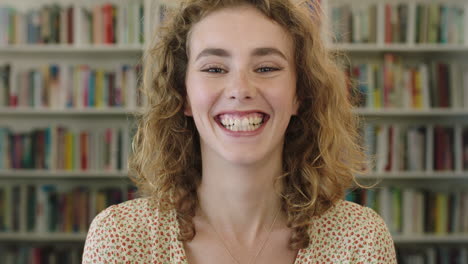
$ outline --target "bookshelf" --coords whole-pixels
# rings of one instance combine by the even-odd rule
[[[86,45],[81,46],[59,45],[50,44],[39,46],[36,44],[23,45],[19,44],[14,46],[4,47],[0,47],[0,53],[4,54],[27,53],[39,53],[62,54],[80,54],[84,53],[115,54],[129,54],[138,55],[142,53],[143,49],[143,45],[132,45],[134,46],[126,45]]]
[[[335,31],[327,39],[330,50],[346,54],[349,60],[344,67],[362,93],[361,107],[355,109],[364,121],[365,146],[369,146],[375,168],[367,175],[361,175],[357,178],[365,183],[379,183],[374,192],[383,194],[388,188],[398,190],[387,197],[368,198],[376,193],[360,195],[360,203],[371,204],[387,221],[397,247],[399,263],[464,263],[468,260],[468,230],[458,229],[452,232],[432,231],[415,233],[414,229],[428,228],[426,224],[419,223],[419,227],[408,225],[408,219],[421,219],[421,212],[415,213],[417,205],[430,205],[420,200],[411,202],[402,193],[406,191],[432,191],[444,199],[456,192],[468,192],[468,172],[465,168],[466,142],[464,135],[467,125],[468,104],[464,98],[468,93],[468,4],[464,1],[431,1],[419,0],[401,1],[367,0],[357,3],[347,0],[323,1],[323,7],[328,19],[328,25]],[[406,133],[406,128],[425,127],[424,137],[417,139],[412,132]],[[438,168],[435,163],[448,154],[452,157],[447,168]],[[410,169],[408,157],[410,155],[419,155],[420,164]],[[449,215],[453,213],[450,202],[435,207]],[[439,126],[452,128],[444,137],[435,132],[434,128]],[[437,72],[440,63],[452,68],[445,75]],[[411,82],[408,76],[418,76],[420,83]],[[441,94],[447,96],[445,104],[439,106]],[[369,126],[381,129],[376,137],[374,130],[369,133]],[[405,230],[395,230],[395,222],[402,225],[396,227],[402,228],[406,224]],[[424,69],[415,75],[409,70]],[[451,215],[452,219],[464,220],[457,215]],[[459,208],[466,215],[467,206]],[[448,262],[449,256],[458,261]],[[393,128],[393,135],[387,130]],[[443,221],[439,228],[446,225]]]
[[[37,170],[15,169],[17,170],[0,170],[0,179],[59,179],[85,179],[89,180],[96,179],[123,179],[128,176],[125,171],[109,172],[101,171],[97,170],[93,171],[71,171]]]
[[[51,117],[64,116],[87,117],[118,117],[125,116],[130,118],[139,112],[138,110],[131,112],[129,110],[116,108],[100,109],[74,109],[55,110],[49,109],[40,109],[22,108],[20,107],[13,109],[5,107],[0,109],[0,115],[12,117],[17,116],[46,116]]]
[[[461,65],[468,60],[468,4],[463,1],[434,1],[430,3],[451,4],[459,10],[464,10],[464,17],[456,23],[464,24],[443,43],[428,43],[428,35],[435,34],[427,32],[425,42],[415,35],[422,30],[416,19],[419,6],[430,2],[425,0],[394,1],[376,0],[362,0],[358,5],[350,0],[321,1],[328,19],[324,24],[336,29],[347,25],[339,17],[340,12],[348,13],[348,21],[360,25],[360,31],[351,33],[342,30],[340,35],[349,37],[348,41],[334,42],[335,37],[324,33],[330,50],[347,53],[352,65],[365,64],[384,65],[386,53],[401,59],[401,64],[415,66],[426,63],[429,71],[432,62],[444,61],[455,62]],[[97,25],[90,25],[89,14],[96,15],[97,7],[110,3],[119,7],[119,1],[84,1],[76,2],[63,0],[58,2],[64,7],[73,9],[73,33],[63,41],[60,37],[68,34],[62,30],[58,34],[60,43],[26,43],[23,38],[8,44],[0,42],[0,76],[4,65],[10,65],[10,75],[45,66],[60,65],[66,68],[82,66],[101,68],[118,73],[115,65],[138,65],[145,50],[153,41],[151,30],[159,25],[164,11],[174,5],[174,1],[159,1],[141,0],[142,9],[128,6],[123,10],[133,10],[133,17],[141,17],[140,24],[132,22],[133,34],[126,33],[123,42],[121,33],[126,27],[120,22],[115,23],[112,33],[105,33],[107,39],[95,39],[95,34],[88,30],[96,30]],[[365,123],[377,126],[394,124],[405,127],[417,124],[423,126],[435,126],[439,124],[453,127],[455,131],[453,137],[454,156],[458,161],[455,169],[442,171],[430,169],[411,171],[396,169],[392,170],[373,171],[370,175],[358,176],[364,182],[380,182],[378,188],[389,186],[429,189],[438,191],[468,190],[468,168],[461,166],[464,143],[461,132],[468,126],[468,99],[463,99],[457,107],[378,107],[373,106],[357,108],[355,113],[362,117]],[[32,128],[44,128],[44,124],[59,126],[63,125],[77,129],[83,127],[118,127],[127,128],[127,139],[131,134],[133,116],[143,105],[135,89],[131,105],[121,104],[100,107],[84,104],[68,106],[62,100],[60,106],[24,106],[10,107],[4,96],[0,103],[0,127],[6,126],[19,133],[29,133]],[[112,183],[125,191],[128,186],[126,170],[96,170],[22,169],[0,168],[0,188],[5,184],[48,183],[67,186],[95,185]],[[412,234],[394,233],[394,239],[397,246],[426,248],[431,246],[468,247],[468,233],[440,234]],[[36,242],[53,244],[68,242],[80,247],[85,239],[84,233],[60,233],[42,234],[27,232],[13,233],[0,231],[0,251],[2,243],[26,244]],[[386,24],[386,4],[390,2],[394,5],[403,5],[401,13],[406,13],[406,22],[400,23],[408,28],[393,39]],[[32,8],[39,10],[48,5],[53,6],[54,1],[21,1],[5,0],[0,6],[9,5],[23,12]],[[365,25],[353,12],[375,22],[375,26]],[[16,78],[10,78],[10,87],[18,86]],[[466,96],[464,90],[461,85],[452,87],[460,90],[461,95]],[[433,159],[433,151],[428,154],[427,159]],[[66,85],[58,85],[59,89],[70,87]],[[108,25],[98,30],[110,30]],[[139,32],[142,37],[136,37],[135,32]],[[136,87],[135,81],[128,87]],[[430,94],[430,84],[426,92]],[[74,39],[68,43],[69,38]],[[352,2],[354,7],[349,7]]]
[[[44,241],[60,243],[66,242],[81,243],[86,239],[86,233],[76,234],[68,234],[64,233],[60,234],[34,234],[32,235],[28,233],[0,233],[0,239],[5,242],[44,242]]]
[[[413,53],[438,53],[442,52],[453,53],[468,53],[468,47],[464,45],[456,44],[339,44],[335,43],[330,46],[330,50],[343,51],[349,53],[360,53],[362,52],[367,53],[390,52]]]
[[[0,165],[0,256],[5,263],[25,263],[27,258],[33,259],[38,263],[81,263],[82,250],[88,226],[96,214],[106,207],[135,197],[135,191],[128,179],[125,161],[129,151],[134,117],[145,104],[137,90],[138,77],[145,45],[150,36],[149,23],[149,0],[123,1],[116,0],[82,1],[60,0],[22,1],[6,0],[0,3],[0,94],[0,131]],[[56,131],[50,134],[51,140],[41,146],[32,146],[31,142],[41,142],[34,137],[43,130]],[[26,162],[28,154],[21,150],[32,148],[35,156],[51,151],[42,161]],[[6,161],[5,144],[13,144],[17,156],[11,156]],[[62,142],[58,139],[58,128],[64,128],[69,131]],[[13,159],[19,161],[21,169],[6,164]],[[93,164],[95,159],[105,157],[110,163]],[[108,137],[111,130],[122,132]],[[57,160],[43,167],[48,159]],[[89,132],[87,141],[83,139],[85,131]],[[73,166],[60,166],[61,161]],[[101,144],[100,150],[92,148]],[[116,96],[121,99],[112,101]],[[16,137],[19,141],[9,140]],[[31,209],[31,203],[37,207]],[[6,33],[5,28],[12,29]]]

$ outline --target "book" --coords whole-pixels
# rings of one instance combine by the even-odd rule
[[[144,102],[138,100],[139,94],[138,88],[139,86],[138,76],[142,70],[137,66],[133,66],[126,64],[107,69],[100,67],[86,64],[74,65],[62,63],[32,67],[25,69],[21,68],[14,72],[11,72],[11,64],[4,68],[4,72],[0,67],[0,86],[8,88],[4,90],[3,102],[0,106],[30,108],[68,109],[77,108],[93,108],[116,107],[132,109],[143,106]],[[18,80],[18,85],[14,86],[10,89],[10,78],[14,78]],[[123,97],[124,90],[127,97],[124,101]]]
[[[113,187],[73,185],[64,185],[48,183],[33,184],[29,183],[22,183],[18,184],[5,185],[0,187],[0,232],[18,232],[34,234],[67,233],[85,233],[88,229],[92,220],[99,212],[112,205],[123,202],[129,198],[136,197],[133,193],[128,192],[134,192],[134,187],[118,186]],[[15,201],[16,206],[12,206],[11,201]]]
[[[394,235],[412,235],[435,234],[439,235],[464,233],[467,230],[466,211],[468,200],[468,192],[462,188],[456,188],[447,192],[438,191],[421,188],[389,186],[383,186],[375,189],[361,189],[359,188],[347,191],[346,200],[354,202],[374,209],[381,215],[388,227],[390,232]]]
[[[123,162],[128,154],[128,148],[124,144],[129,144],[129,140],[124,139],[129,136],[126,128],[116,127],[103,129],[86,129],[78,130],[59,125],[46,128],[34,128],[29,132],[18,133],[6,128],[0,129],[0,152],[2,155],[2,160],[0,169],[41,169],[75,171],[81,170],[83,171],[96,170],[121,171],[124,169]],[[107,141],[100,141],[96,140],[104,134]]]
[[[45,245],[0,245],[0,254],[2,258],[3,263],[18,263],[14,261],[20,262],[24,260],[31,260],[30,264],[31,263],[65,263],[76,264],[81,263],[81,258],[83,250],[82,246],[70,245],[57,246]]]
[[[334,35],[334,42],[339,43],[376,43],[377,37],[377,5],[374,3],[368,3],[361,5],[351,5],[348,3],[336,3],[331,6],[331,24]],[[161,23],[164,19],[167,8],[165,5],[161,5],[160,10],[160,17],[159,22]]]

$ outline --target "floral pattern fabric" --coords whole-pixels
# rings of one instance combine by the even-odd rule
[[[179,229],[175,211],[159,212],[147,198],[140,198],[109,207],[98,215],[93,221],[87,236],[83,257],[83,264],[94,263],[145,263],[164,264],[173,263],[188,264],[184,250],[183,243],[177,240],[177,236]],[[311,219],[309,231],[311,239],[308,247],[299,251],[294,264],[331,263],[362,264],[396,264],[396,256],[393,242],[386,226],[381,217],[371,209],[346,201],[341,201],[322,215]]]

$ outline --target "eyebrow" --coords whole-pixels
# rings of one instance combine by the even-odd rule
[[[257,48],[252,51],[251,55],[255,57],[259,57],[271,55],[277,55],[281,57],[285,60],[287,60],[287,58],[279,49],[271,47],[260,47],[262,48]],[[231,57],[231,53],[228,51],[224,49],[216,48],[207,48],[200,52],[196,59],[197,60],[201,58],[202,57],[209,56],[230,57]]]

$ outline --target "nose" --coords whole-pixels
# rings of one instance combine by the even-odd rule
[[[255,98],[257,90],[254,84],[245,71],[239,71],[238,73],[232,74],[228,84],[226,86],[226,94],[228,99],[235,100],[247,100]]]

